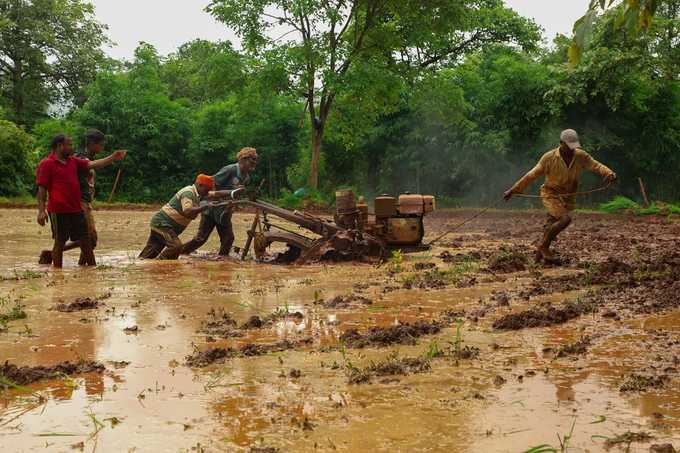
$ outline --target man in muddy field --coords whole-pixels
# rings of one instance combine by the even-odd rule
[[[179,190],[152,218],[150,222],[150,234],[146,245],[138,257],[144,259],[177,259],[182,251],[183,245],[179,237],[189,224],[200,213],[214,206],[201,201],[207,197],[208,193],[214,189],[214,177],[201,174],[196,177],[195,183]]]
[[[92,203],[94,198],[95,178],[95,169],[91,169],[87,172],[79,172],[78,176],[80,188],[81,200],[81,206],[85,219],[87,232],[93,251],[96,247],[98,239],[93,215]],[[76,154],[77,157],[89,161],[94,160],[97,154],[101,153],[104,149],[105,136],[100,130],[92,129],[87,132],[85,139],[85,148]],[[52,250],[43,250],[40,256],[39,264],[50,264],[52,261]],[[80,247],[80,241],[71,241],[64,246],[63,252]],[[79,265],[85,265],[85,257],[81,250],[79,261]]]
[[[184,245],[182,253],[189,254],[201,247],[208,239],[213,230],[217,229],[220,239],[219,256],[229,256],[234,240],[234,236],[232,224],[232,208],[222,206],[206,210],[202,215],[198,231],[195,237]],[[218,193],[222,193],[245,187],[250,180],[250,173],[255,170],[258,156],[255,148],[245,147],[237,155],[237,163],[225,166],[214,175],[215,189]]]
[[[90,170],[100,169],[124,158],[127,152],[123,150],[116,151],[105,158],[91,161],[72,156],[73,150],[71,138],[63,134],[59,134],[52,139],[50,155],[39,163],[36,173],[36,180],[38,187],[38,212],[37,221],[42,227],[49,221],[51,227],[54,244],[52,250],[52,263],[55,268],[61,268],[63,263],[63,251],[68,240],[76,242],[81,250],[80,265],[96,265],[92,243],[88,233],[87,222],[81,204],[81,195],[78,174],[88,175]]]
[[[572,220],[571,213],[575,208],[576,194],[580,175],[584,169],[600,174],[609,184],[616,179],[616,174],[610,169],[593,158],[582,149],[577,132],[571,129],[562,131],[560,138],[560,146],[544,154],[535,167],[524,176],[511,188],[504,193],[504,197],[507,202],[513,195],[522,193],[531,183],[542,175],[546,178],[540,192],[543,204],[548,213],[544,228],[544,233],[541,241],[537,247],[537,257],[549,262],[556,262],[556,258],[550,250],[550,246],[559,234],[569,226]]]

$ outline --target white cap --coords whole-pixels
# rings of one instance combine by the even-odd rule
[[[562,131],[560,135],[560,141],[563,142],[573,150],[581,147],[578,134],[575,130],[571,129],[567,129]]]

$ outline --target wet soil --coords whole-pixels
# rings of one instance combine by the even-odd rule
[[[353,384],[364,384],[372,382],[374,378],[390,376],[403,376],[411,374],[428,372],[432,369],[429,361],[422,357],[398,357],[395,353],[383,361],[375,363],[375,362],[364,368],[351,368],[348,372],[348,383]]]
[[[5,382],[0,382],[0,388],[5,387],[11,387],[11,384],[22,385],[31,384],[40,381],[57,379],[66,376],[71,376],[88,373],[103,373],[106,367],[100,363],[92,361],[83,361],[72,363],[67,361],[51,366],[19,366],[5,362],[0,368],[0,375]]]
[[[680,444],[680,313],[677,296],[680,264],[680,219],[577,214],[573,223],[554,245],[563,266],[536,263],[531,250],[542,232],[543,212],[489,212],[461,228],[432,250],[378,266],[354,263],[275,266],[212,258],[218,247],[217,234],[197,253],[174,262],[138,261],[135,257],[147,238],[150,212],[95,212],[100,238],[97,269],[77,268],[78,253],[68,252],[62,272],[35,264],[37,256],[50,242],[49,230],[36,226],[33,210],[0,210],[1,299],[20,304],[27,317],[10,321],[0,333],[0,357],[19,368],[51,369],[57,363],[87,361],[106,364],[107,372],[64,373],[26,384],[31,394],[14,388],[0,389],[0,451],[69,451],[73,448],[100,452],[231,451],[462,451],[517,452],[548,443],[559,452],[558,436],[573,430],[569,451],[604,451],[609,439],[620,439],[611,449],[642,451]],[[426,242],[475,211],[437,212],[426,219]],[[104,300],[92,294],[108,294],[105,308],[76,314],[49,309],[79,299]],[[253,215],[234,214],[235,244],[243,244]],[[192,222],[183,239],[195,234],[198,222]],[[94,432],[93,417],[104,425]]]
[[[299,348],[312,343],[312,339],[309,338],[296,341],[284,340],[273,343],[256,344],[252,343],[246,344],[237,349],[233,348],[210,348],[204,351],[200,351],[186,357],[186,365],[192,367],[204,367],[216,363],[222,363],[227,359],[238,357],[250,357],[257,356]]]
[[[70,303],[61,303],[55,306],[54,310],[61,312],[74,312],[79,311],[96,309],[100,307],[100,303],[98,300],[90,298],[77,298],[76,300]]]
[[[501,317],[495,320],[493,324],[493,329],[504,330],[518,330],[526,328],[546,327],[565,323],[582,315],[593,311],[593,306],[577,302],[570,301],[557,308],[550,303],[546,303],[541,306],[516,313],[512,313]]]
[[[434,334],[441,332],[441,326],[438,322],[416,321],[414,324],[406,323],[388,327],[373,327],[361,334],[357,329],[350,329],[344,332],[339,338],[341,343],[347,347],[352,348],[379,347],[386,347],[395,344],[416,344],[416,339],[422,336]]]
[[[349,308],[353,306],[362,305],[370,305],[373,303],[372,300],[362,296],[354,294],[348,295],[339,295],[332,298],[324,302],[319,302],[319,304],[328,309],[336,309],[340,308],[345,309]]]

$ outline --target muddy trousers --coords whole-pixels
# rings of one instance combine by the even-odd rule
[[[183,246],[177,234],[172,229],[166,229],[154,228],[151,231],[146,245],[139,255],[139,258],[144,259],[177,259],[179,256]]]
[[[193,239],[184,244],[181,254],[189,254],[198,249],[206,243],[212,231],[216,228],[220,238],[220,246],[219,255],[228,256],[232,247],[234,240],[234,236],[231,218],[231,214],[225,213],[222,217],[224,224],[217,223],[212,215],[202,215],[198,231]]]
[[[565,212],[561,217],[556,217],[549,213],[544,224],[544,232],[541,245],[545,247],[549,247],[559,234],[567,228],[571,223],[572,219],[569,212]]]

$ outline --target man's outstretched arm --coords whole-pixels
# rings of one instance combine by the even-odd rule
[[[517,193],[521,193],[534,181],[542,175],[543,175],[545,171],[543,163],[543,159],[541,159],[535,167],[527,173],[511,187],[511,188],[504,192],[504,198],[507,202],[512,196],[512,195]]]
[[[104,158],[92,161],[89,161],[88,168],[91,169],[100,169],[105,167],[111,164],[115,161],[119,161],[125,158],[127,151],[125,150],[119,150]]]
[[[585,163],[584,167],[589,170],[593,172],[598,174],[606,180],[606,181],[611,182],[615,181],[617,177],[616,173],[606,166],[595,159],[589,154],[586,153],[585,158]]]

